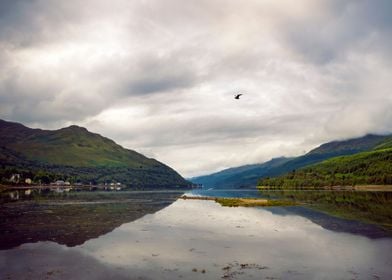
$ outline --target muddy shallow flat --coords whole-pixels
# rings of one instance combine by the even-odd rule
[[[153,214],[149,214],[138,220],[124,224],[107,234],[87,241],[82,245],[71,248],[51,242],[42,242],[31,244],[25,244],[17,248],[0,251],[0,279],[71,279],[245,279],[392,279],[392,239],[388,237],[371,239],[357,234],[343,233],[329,230],[294,212],[286,212],[267,210],[263,208],[231,208],[223,207],[212,201],[178,200],[169,206]]]

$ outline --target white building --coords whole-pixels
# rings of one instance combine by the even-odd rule
[[[12,174],[12,175],[9,181],[15,183],[19,183],[21,176],[20,174]]]

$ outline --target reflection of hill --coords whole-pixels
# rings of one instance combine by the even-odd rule
[[[121,225],[138,219],[147,214],[155,213],[174,202],[182,193],[178,192],[131,192],[127,193],[87,193],[73,194],[63,197],[47,198],[31,201],[20,201],[0,205],[1,218],[0,223],[0,250],[13,248],[25,243],[32,243],[40,241],[52,241],[72,247],[81,244],[90,239],[96,238],[113,230]]]
[[[275,214],[282,215],[288,215],[292,214],[301,216],[306,218],[326,229],[331,231],[348,233],[361,235],[370,238],[379,238],[390,237],[390,233],[380,227],[371,224],[367,224],[359,221],[353,220],[349,220],[331,216],[327,214],[307,208],[303,207],[287,207],[283,208],[266,208],[264,209],[269,210]]]
[[[309,206],[314,209],[320,210],[326,214],[308,209],[302,209],[292,208],[290,211],[308,218],[314,222],[329,230],[338,231],[361,234],[373,238],[391,236],[392,232],[392,210],[391,206],[392,196],[392,192],[383,192],[379,191],[375,192],[365,191],[316,191],[285,190],[275,191],[272,190],[268,191],[262,191],[261,194],[266,197],[291,199]]]

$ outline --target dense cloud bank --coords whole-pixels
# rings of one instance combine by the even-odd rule
[[[392,3],[386,0],[333,1],[329,0],[271,1],[124,1],[80,1],[8,0],[0,2],[0,118],[16,121],[35,127],[56,128],[75,123],[112,138],[125,146],[155,157],[169,164],[185,176],[197,175],[236,165],[264,161],[274,156],[299,154],[322,142],[374,133],[392,133],[392,38]],[[240,100],[234,100],[233,95],[238,92],[245,93]]]

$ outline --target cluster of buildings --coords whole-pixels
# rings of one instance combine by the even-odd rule
[[[61,180],[57,180],[49,184],[50,190],[58,190],[58,192],[69,191],[73,189],[79,190],[81,189],[98,190],[119,191],[123,189],[122,183],[118,182],[114,182],[97,185],[92,185],[91,183],[87,185],[80,183],[72,183],[68,181]],[[30,178],[25,178],[23,181],[21,174],[12,174],[8,180],[10,183],[19,184],[32,185],[34,181]],[[41,186],[48,186],[48,185],[38,184]]]

